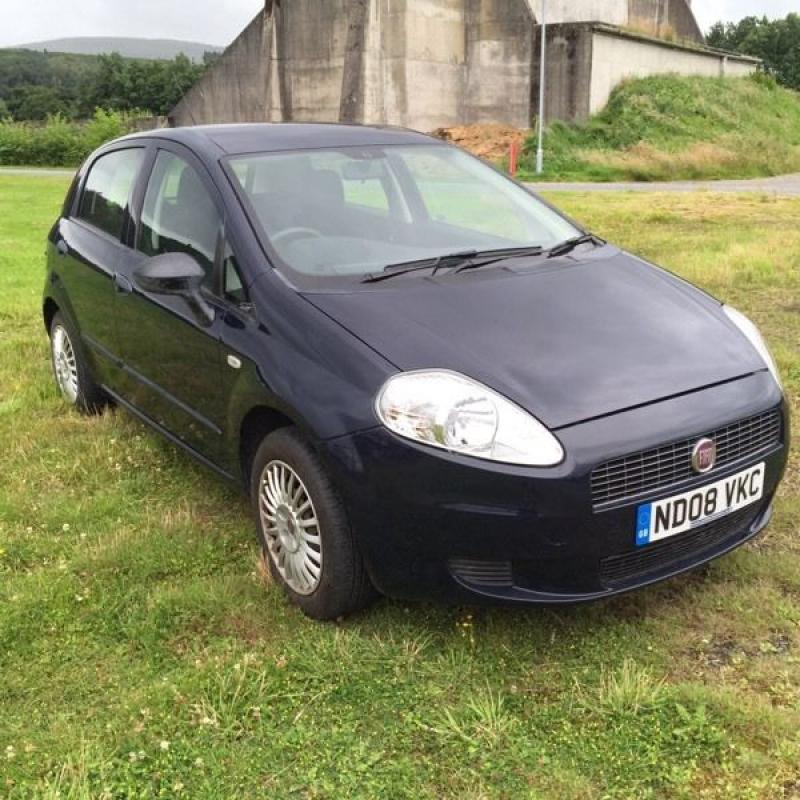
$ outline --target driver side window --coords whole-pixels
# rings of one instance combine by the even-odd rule
[[[142,211],[138,249],[147,255],[154,256],[165,253],[182,252],[194,257],[206,273],[206,285],[211,287],[217,246],[222,220],[214,202],[195,169],[183,159],[173,153],[163,150],[158,153],[149,182]]]

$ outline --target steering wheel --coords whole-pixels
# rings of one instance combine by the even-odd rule
[[[295,240],[312,237],[319,238],[323,238],[323,234],[318,230],[308,227],[297,226],[285,229],[273,235],[272,240],[273,244],[277,245],[284,242],[284,240],[288,240],[287,243]]]

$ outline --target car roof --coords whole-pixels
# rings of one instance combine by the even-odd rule
[[[125,139],[148,138],[159,138],[181,143],[208,157],[217,159],[225,155],[314,149],[330,147],[363,146],[377,146],[403,144],[431,144],[440,141],[419,132],[397,127],[383,126],[370,126],[330,123],[248,123],[242,124],[207,125],[188,127],[159,129],[131,135]]]

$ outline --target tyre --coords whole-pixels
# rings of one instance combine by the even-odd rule
[[[60,311],[53,318],[50,328],[51,360],[55,382],[65,400],[83,414],[98,414],[107,403],[107,399],[99,386],[94,379],[79,336],[72,325]]]
[[[320,620],[331,620],[353,613],[368,604],[374,593],[357,548],[345,508],[321,460],[295,428],[282,428],[268,435],[260,445],[253,460],[250,490],[264,555],[273,578],[283,589],[291,601],[310,617]]]

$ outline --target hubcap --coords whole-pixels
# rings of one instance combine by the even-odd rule
[[[72,343],[65,329],[59,325],[52,331],[52,354],[54,371],[57,383],[64,397],[71,403],[76,403],[79,387],[77,365]]]
[[[261,523],[270,557],[282,578],[291,589],[299,594],[308,595],[314,592],[319,584],[322,572],[322,544],[316,512],[308,491],[296,472],[283,461],[272,461],[267,464],[262,472],[260,480],[259,506]]]

